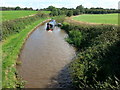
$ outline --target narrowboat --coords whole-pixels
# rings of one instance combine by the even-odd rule
[[[47,23],[47,27],[46,30],[49,31],[53,31],[54,28],[56,24],[56,21],[55,20],[51,20],[51,21]]]

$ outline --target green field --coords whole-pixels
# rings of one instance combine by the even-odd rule
[[[74,17],[72,18],[75,20],[86,22],[94,23],[105,24],[118,24],[118,14],[86,14],[82,15]]]
[[[40,11],[43,13],[49,14],[51,11]]]
[[[17,18],[23,17],[34,14],[38,13],[38,11],[1,11],[0,12],[2,12],[2,19],[3,21],[16,19]]]
[[[38,11],[0,11],[0,14],[2,12],[2,21],[11,20],[18,18],[19,18],[31,15],[35,14],[39,12],[41,11]],[[49,11],[42,11],[40,12],[48,14],[51,12]]]

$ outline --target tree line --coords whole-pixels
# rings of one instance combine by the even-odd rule
[[[74,15],[75,17],[75,15],[86,14],[102,14],[115,13],[119,13],[120,11],[120,10],[116,9],[107,9],[96,7],[98,8],[92,8],[94,7],[90,8],[84,8],[84,6],[80,5],[78,6],[74,9],[75,8],[67,8],[63,7],[61,8],[57,8],[53,6],[48,6],[50,7],[42,9],[40,10],[51,11],[50,15],[54,16],[63,15],[70,16]]]
[[[22,8],[18,6],[16,7],[0,7],[0,11],[4,11],[13,10],[33,10],[33,8],[32,7],[28,8],[27,7],[23,8]]]
[[[116,9],[105,9],[100,7],[94,8],[95,7],[89,8],[84,8],[84,6],[80,5],[78,6],[74,9],[75,8],[67,8],[63,7],[61,8],[57,8],[53,6],[48,6],[47,8],[39,9],[34,9],[37,11],[51,11],[50,15],[52,16],[65,15],[70,17],[70,16],[74,15],[75,17],[75,15],[86,14],[103,14],[116,13],[120,13],[120,10]],[[1,7],[0,10],[6,11],[7,10],[34,10],[32,7],[28,8],[27,7],[23,8],[22,8],[18,6],[16,7]]]

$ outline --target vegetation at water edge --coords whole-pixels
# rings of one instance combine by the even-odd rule
[[[73,81],[73,85],[77,88],[85,88],[104,89],[120,89],[120,64],[119,66],[120,62],[120,29],[118,26],[110,25],[83,25],[81,24],[77,25],[73,22],[64,22],[63,26],[62,28],[67,32],[69,36],[67,41],[70,43],[72,42],[73,45],[77,47],[79,54],[78,52],[77,56],[70,66],[71,74]],[[79,39],[76,38],[79,37]],[[75,34],[76,33],[78,34]]]

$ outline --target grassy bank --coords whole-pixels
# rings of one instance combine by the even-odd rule
[[[67,39],[67,41],[71,44],[72,44],[77,48],[79,53],[77,55],[76,59],[72,62],[70,67],[71,71],[71,75],[73,80],[73,85],[78,88],[86,88],[105,89],[120,89],[120,64],[120,46],[120,30],[117,26],[111,25],[95,25],[77,24],[73,22],[67,22],[67,19],[64,23],[62,28],[67,32],[69,36]]]
[[[83,14],[85,15],[81,15],[73,17],[74,21],[75,20],[86,22],[93,23],[106,24],[118,24],[118,14]]]
[[[26,37],[31,30],[37,25],[41,22],[45,20],[47,18],[42,18],[40,19],[39,19],[31,24],[26,26],[25,29],[24,29],[20,32],[15,34],[8,37],[7,38],[7,39],[3,41],[3,47],[2,45],[3,55],[3,60],[2,64],[3,62],[3,66],[2,70],[3,68],[2,77],[3,75],[2,80],[3,78],[2,82],[3,80],[2,84],[3,88],[11,88],[22,87],[22,84],[24,83],[19,82],[18,78],[16,78],[17,73],[16,72],[16,66],[15,68],[16,62],[17,57],[18,59],[18,55],[20,52],[20,50],[23,44]]]

